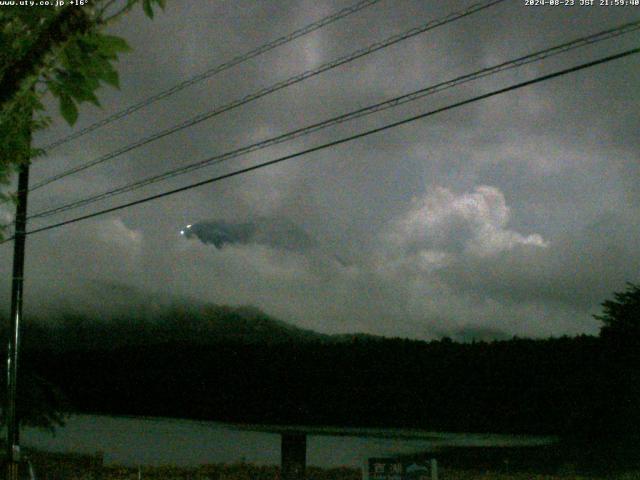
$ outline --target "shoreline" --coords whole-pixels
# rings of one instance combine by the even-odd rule
[[[561,438],[557,435],[541,435],[522,433],[478,432],[466,432],[423,430],[418,428],[354,426],[342,427],[335,425],[314,425],[239,423],[234,423],[218,420],[211,420],[182,417],[97,413],[93,412],[71,412],[65,414],[65,418],[76,416],[91,416],[118,419],[126,419],[172,423],[187,422],[197,425],[206,426],[212,424],[219,427],[235,430],[278,434],[293,432],[305,432],[309,435],[324,436],[347,436],[390,439],[442,440],[448,437],[464,435],[468,438],[480,440],[489,439],[523,442],[523,446],[535,446],[552,444]]]

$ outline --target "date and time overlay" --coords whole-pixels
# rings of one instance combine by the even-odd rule
[[[640,0],[523,0],[524,6],[565,7],[572,7],[576,6],[589,7],[634,7],[632,6],[640,7]]]
[[[527,7],[574,7],[578,6],[583,7],[640,7],[640,0],[521,0],[522,4]],[[71,5],[83,6],[89,4],[90,0],[0,0],[0,7],[4,5],[11,6],[40,7],[38,6],[61,7]]]

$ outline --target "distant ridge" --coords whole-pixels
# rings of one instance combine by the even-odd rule
[[[257,308],[248,306],[226,306],[207,304],[174,303],[160,308],[153,308],[152,312],[138,306],[125,313],[103,318],[88,314],[62,311],[46,318],[30,317],[25,324],[24,347],[30,349],[75,350],[112,350],[124,347],[168,344],[202,346],[224,343],[263,344],[326,342],[341,341],[337,338],[298,327],[272,317]],[[8,322],[2,321],[2,334]]]

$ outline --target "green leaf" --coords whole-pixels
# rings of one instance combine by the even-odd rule
[[[120,88],[119,80],[119,76],[118,72],[114,69],[104,69],[101,73],[99,78],[108,84],[118,89]]]
[[[70,126],[74,125],[77,120],[78,116],[78,110],[76,105],[72,99],[67,95],[60,95],[60,110],[63,117]]]
[[[143,0],[143,8],[144,12],[149,18],[153,18],[154,14],[151,3],[151,0]]]
[[[130,52],[132,49],[124,39],[120,37],[108,35],[99,35],[95,37],[98,42],[98,47],[102,53],[109,55],[114,55],[120,52]]]
[[[85,96],[84,101],[87,101],[98,107],[102,106],[101,105],[97,97],[93,91],[88,91]]]
[[[32,148],[30,152],[29,158],[32,159],[36,158],[37,157],[45,156],[46,155],[46,151],[44,149],[40,148]]]

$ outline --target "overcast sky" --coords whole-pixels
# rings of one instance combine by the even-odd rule
[[[70,304],[110,310],[130,305],[137,309],[152,300],[184,297],[221,304],[252,305],[293,324],[327,333],[359,332],[427,339],[448,335],[458,338],[597,333],[599,304],[628,281],[640,281],[639,57],[633,56],[476,103],[333,148],[159,200],[28,237],[26,271],[26,310],[33,314]],[[103,191],[423,87],[638,18],[640,7],[530,7],[522,0],[508,0],[502,4],[392,46],[35,191],[28,200],[30,213]],[[344,0],[173,0],[151,22],[137,9],[111,29],[135,49],[120,60],[121,91],[105,87],[99,94],[104,108],[82,107],[76,129],[355,2]],[[470,5],[468,0],[383,0],[376,5],[189,88],[55,150],[33,164],[31,184],[148,135],[382,39]],[[277,157],[637,45],[640,35],[634,33],[447,91],[404,106],[270,148],[96,204],[32,223],[35,228]],[[275,226],[248,240],[217,247],[179,234],[186,225],[207,221]],[[60,118],[55,101],[48,101],[55,125],[35,137],[34,144],[42,145],[74,131]],[[1,247],[3,292],[8,304],[12,248]],[[303,247],[287,247],[293,233],[306,239]]]

